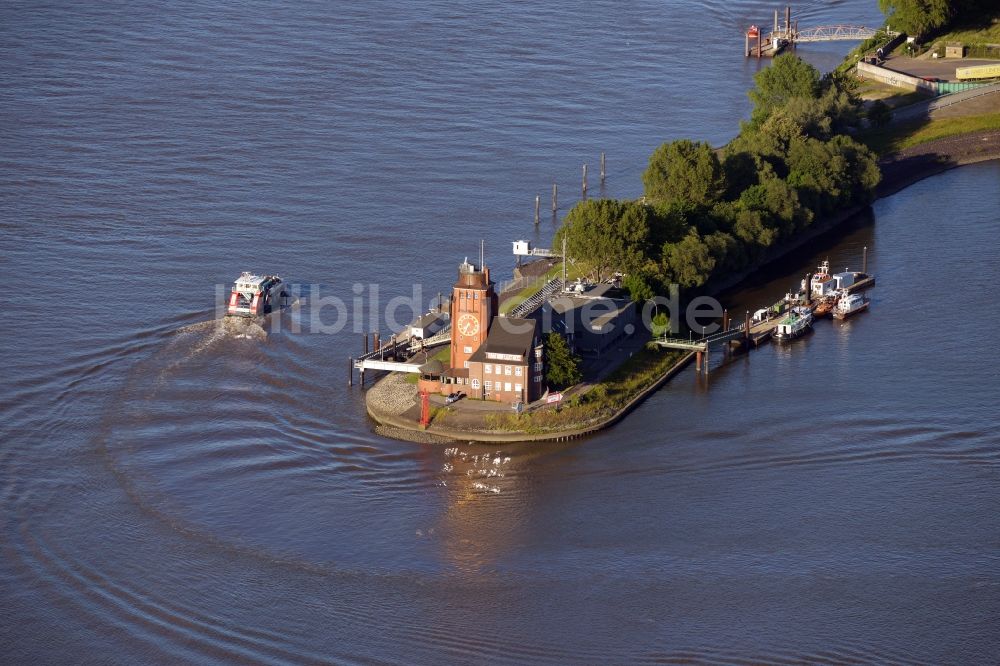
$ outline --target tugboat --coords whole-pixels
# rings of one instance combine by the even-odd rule
[[[836,289],[834,280],[830,271],[829,261],[825,261],[818,266],[815,274],[813,274],[810,285],[810,292],[812,297],[821,299],[833,295]]]
[[[813,315],[815,319],[823,318],[831,315],[836,305],[836,296],[827,296],[819,300],[813,310]]]
[[[285,284],[279,276],[275,275],[260,276],[249,272],[244,272],[235,280],[226,311],[227,316],[253,317],[267,314],[286,306],[289,295]]]
[[[864,310],[868,308],[870,304],[870,299],[862,294],[856,293],[845,294],[845,295],[839,299],[834,310],[834,317],[838,319],[844,319],[856,313]]]
[[[785,343],[802,336],[810,330],[813,320],[813,316],[809,307],[802,306],[792,308],[788,315],[780,321],[775,329],[773,336],[776,341],[780,343]]]

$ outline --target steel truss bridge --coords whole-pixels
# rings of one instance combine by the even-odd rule
[[[864,26],[852,25],[830,25],[798,29],[791,34],[791,41],[798,43],[819,42],[848,40],[857,41],[865,40],[875,36],[878,31]]]

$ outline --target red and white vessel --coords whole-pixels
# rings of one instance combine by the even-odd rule
[[[264,315],[287,306],[289,294],[287,287],[280,277],[275,275],[260,276],[249,272],[243,272],[235,281],[228,303],[226,315],[231,316],[253,317]]]

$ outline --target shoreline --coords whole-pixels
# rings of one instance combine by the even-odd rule
[[[368,396],[393,375],[380,378],[365,394],[366,413],[376,424],[375,432],[391,438],[422,443],[442,444],[459,441],[493,443],[563,441],[586,436],[614,426],[693,361],[694,352],[686,355],[609,417],[594,423],[547,433],[465,431],[431,425],[426,430],[400,415],[392,415],[373,408]],[[1000,160],[1000,130],[986,130],[977,132],[938,139],[883,157],[879,162],[883,177],[876,189],[874,201],[891,196],[924,179],[957,167],[978,163]],[[705,286],[703,293],[709,295],[730,290],[752,275],[813,240],[832,231],[870,206],[870,204],[853,207],[819,221],[795,238],[773,249],[758,265]]]

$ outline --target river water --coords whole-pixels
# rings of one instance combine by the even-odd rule
[[[388,298],[420,290],[421,305],[452,282],[456,265],[486,241],[487,260],[501,276],[511,272],[510,240],[549,241],[553,228],[546,206],[552,182],[560,183],[561,215],[578,198],[581,164],[589,163],[594,195],[599,151],[608,151],[607,195],[637,196],[646,158],[659,141],[686,136],[722,144],[749,110],[745,92],[760,63],[740,57],[747,23],[768,23],[773,6],[761,2],[417,3],[383,0],[362,3],[6,4],[0,9],[0,258],[6,285],[0,425],[0,661],[7,663],[441,663],[994,662],[1000,650],[1000,495],[1000,370],[993,333],[1000,328],[1000,310],[982,306],[1000,279],[994,248],[1000,229],[1000,166],[994,163],[950,171],[881,201],[852,227],[809,247],[731,297],[734,312],[771,302],[821,259],[856,269],[865,245],[879,281],[871,311],[846,322],[821,322],[810,337],[714,366],[707,378],[686,370],[615,429],[566,445],[442,448],[379,438],[364,415],[362,391],[346,387],[347,357],[361,349],[360,331],[389,328],[381,316]],[[276,271],[298,286],[295,306],[265,326],[216,324],[219,290],[244,269]],[[797,5],[800,25],[878,22],[874,1]],[[832,44],[799,50],[819,67],[832,67],[850,44]],[[318,303],[359,304],[338,333],[335,305],[315,321]],[[543,195],[543,223],[532,231],[534,195]]]

